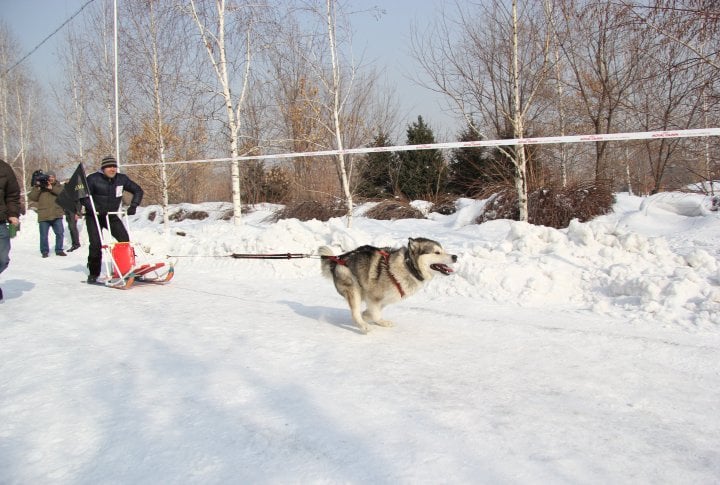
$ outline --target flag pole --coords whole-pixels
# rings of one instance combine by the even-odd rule
[[[118,66],[118,13],[117,0],[114,0],[114,85],[115,119],[115,149],[116,153],[115,156],[118,167],[119,171],[121,162],[120,155],[119,126],[119,89]]]
[[[101,246],[101,251],[106,247],[100,224],[93,197],[89,190],[87,186],[85,173],[81,163],[82,170],[86,192],[90,201],[90,205],[93,215],[93,217],[98,234]],[[110,264],[105,260],[106,274],[109,279],[112,274],[110,270],[111,268]],[[108,224],[108,231],[109,229],[109,222]],[[109,258],[112,259],[112,256]]]

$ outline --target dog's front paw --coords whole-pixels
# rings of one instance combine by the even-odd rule
[[[375,321],[375,325],[376,324],[383,327],[390,327],[394,326],[394,323],[392,321],[384,319],[379,319]]]
[[[369,331],[369,326],[366,322],[362,321],[355,321],[355,322],[358,327],[359,331],[363,334],[367,334]]]

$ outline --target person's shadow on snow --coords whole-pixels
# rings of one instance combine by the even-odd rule
[[[11,299],[20,298],[22,294],[30,291],[35,287],[34,283],[24,280],[15,279],[13,280],[8,280],[3,282],[1,286],[3,293],[3,300],[0,301]]]
[[[63,268],[61,269],[64,271],[68,271],[82,273],[87,273],[87,265],[78,264],[74,264],[74,265]]]
[[[297,314],[313,320],[328,323],[340,328],[352,331],[356,333],[363,334],[352,321],[348,310],[339,308],[331,308],[320,306],[309,306],[293,301],[279,301],[278,303],[286,304]]]

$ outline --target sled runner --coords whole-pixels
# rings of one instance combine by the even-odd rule
[[[168,260],[160,261],[153,261],[140,245],[133,242],[118,242],[106,244],[101,230],[100,232],[103,252],[103,260],[107,277],[103,284],[110,287],[122,289],[127,289],[136,283],[148,283],[163,284],[168,282],[174,277],[174,263]],[[125,211],[119,211],[106,214],[108,228],[110,215],[116,215],[121,218],[130,235],[128,215]]]

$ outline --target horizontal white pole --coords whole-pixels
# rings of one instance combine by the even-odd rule
[[[310,157],[389,152],[438,149],[472,148],[483,147],[520,145],[574,143],[627,140],[656,139],[720,136],[720,128],[679,130],[600,134],[507,139],[501,140],[487,140],[455,142],[414,145],[403,145],[383,147],[371,147],[334,150],[257,155],[245,155],[237,157],[166,162],[168,164],[212,163],[236,161],[265,160]],[[158,165],[160,163],[125,163],[124,167]]]

